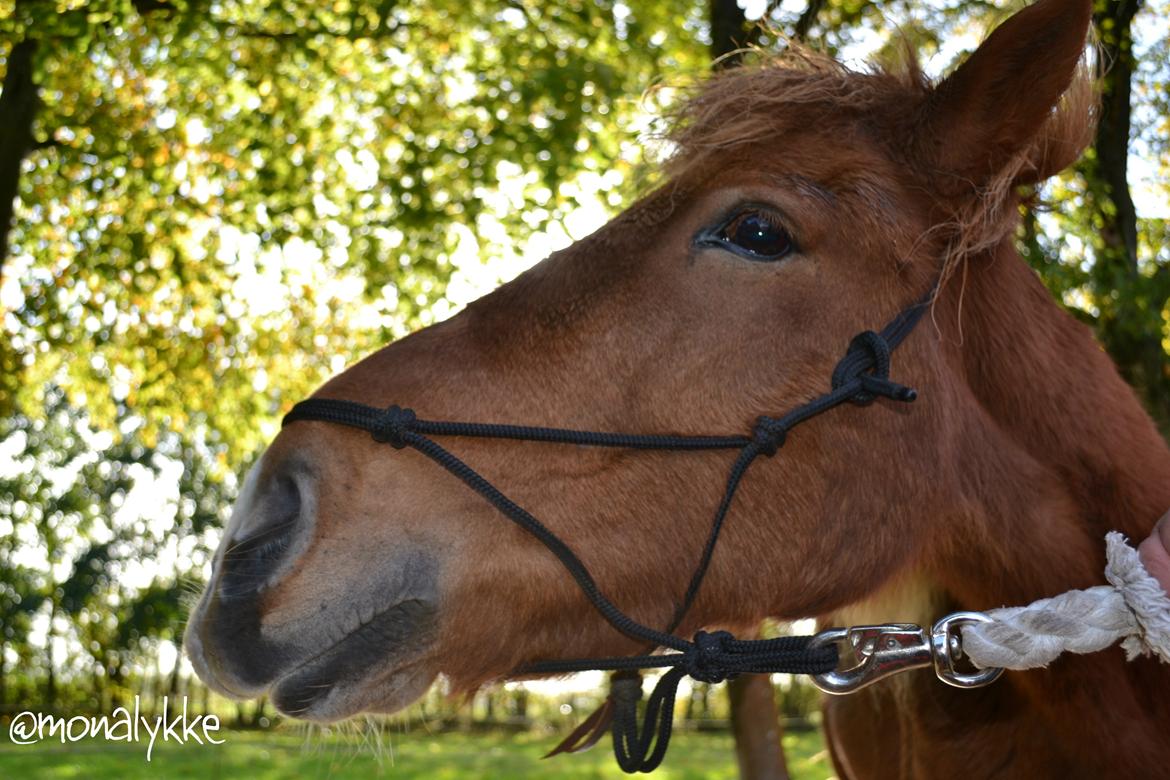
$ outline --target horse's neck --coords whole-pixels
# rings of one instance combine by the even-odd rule
[[[929,621],[947,611],[1022,605],[1038,598],[1103,582],[1104,533],[1116,528],[1138,543],[1170,505],[1170,451],[1133,393],[1086,329],[1057,307],[1031,271],[1006,245],[968,278],[963,293],[962,340],[957,339],[958,285],[948,290],[936,313],[946,342],[947,360],[966,377],[950,391],[966,414],[955,429],[955,499],[951,508],[931,507],[945,514],[919,568],[866,601],[835,614],[834,622]],[[1036,777],[1149,776],[1170,766],[1170,668],[1147,659],[1126,663],[1119,647],[1089,656],[1061,658],[1046,670],[1010,674],[981,691],[954,691],[922,671],[829,703],[828,719],[835,756],[845,777],[1030,776]]]
[[[968,418],[961,432],[959,472],[961,505],[957,534],[980,555],[950,556],[949,568],[957,574],[946,583],[951,594],[986,605],[1009,603],[1101,582],[1104,533],[1117,529],[1139,542],[1170,505],[1170,450],[1136,397],[1087,328],[1062,311],[1010,246],[1005,245],[984,267],[970,273],[963,297],[962,342],[949,348],[951,360],[966,374],[965,388],[977,403],[965,404]],[[955,307],[959,289],[948,296]],[[975,571],[962,571],[966,559]]]

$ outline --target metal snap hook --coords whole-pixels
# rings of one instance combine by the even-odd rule
[[[955,662],[963,656],[961,630],[962,626],[977,623],[989,623],[993,620],[986,614],[978,612],[958,612],[947,616],[936,622],[932,629],[931,638],[936,674],[939,679],[949,685],[960,688],[973,688],[985,686],[993,682],[1001,676],[1005,669],[998,667],[991,667],[970,673],[959,672],[955,668]]]
[[[934,663],[931,638],[923,628],[912,624],[886,624],[880,625],[829,629],[814,636],[809,646],[816,647],[839,644],[842,662],[851,665],[811,677],[814,684],[822,691],[835,695],[854,692],[894,674],[910,669],[930,666]]]
[[[956,663],[962,656],[960,628],[965,625],[992,621],[986,614],[975,612],[958,612],[940,619],[929,631],[914,624],[890,624],[844,628],[831,628],[813,636],[809,648],[838,644],[841,661],[839,668],[829,672],[810,676],[815,686],[827,693],[837,695],[854,692],[895,674],[911,669],[933,667],[938,678],[948,685],[961,688],[982,687],[995,681],[1003,672],[1003,668],[990,668],[967,673],[956,670]]]

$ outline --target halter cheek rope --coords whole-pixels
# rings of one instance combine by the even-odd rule
[[[839,664],[836,643],[814,642],[811,636],[739,641],[726,631],[698,632],[690,642],[673,634],[697,597],[733,498],[747,469],[761,455],[772,457],[785,443],[788,433],[796,426],[847,401],[864,406],[880,397],[901,402],[914,401],[917,392],[889,379],[890,356],[918,323],[933,297],[932,293],[897,315],[878,333],[868,330],[856,336],[833,371],[830,390],[779,417],[759,416],[749,436],[685,436],[596,432],[540,427],[421,420],[412,410],[395,405],[383,410],[349,401],[313,398],[296,404],[283,420],[283,426],[301,420],[330,422],[369,431],[376,441],[419,451],[465,483],[520,527],[534,536],[561,561],[595,609],[616,629],[632,639],[675,652],[624,657],[538,662],[516,671],[525,674],[551,674],[595,670],[616,671],[606,712],[594,714],[601,722],[612,716],[614,753],[624,772],[650,772],[661,763],[669,742],[677,686],[684,676],[712,684],[741,674],[776,673],[831,675]],[[667,628],[662,632],[639,623],[620,610],[602,592],[580,559],[560,538],[456,456],[435,442],[430,436],[478,437],[642,450],[738,449],[698,564]],[[667,668],[646,703],[641,727],[636,713],[642,690],[636,669]]]

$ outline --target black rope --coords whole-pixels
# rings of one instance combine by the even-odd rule
[[[698,632],[691,642],[673,635],[699,594],[726,518],[743,477],[757,457],[774,455],[785,443],[789,432],[796,426],[843,403],[866,405],[881,397],[900,402],[914,401],[917,392],[889,379],[891,355],[920,320],[933,296],[934,289],[927,297],[896,315],[880,332],[866,331],[855,337],[832,373],[831,390],[777,417],[760,416],[748,436],[691,436],[617,433],[499,424],[421,420],[412,410],[395,405],[382,409],[344,400],[312,398],[294,405],[281,424],[304,420],[329,422],[367,430],[375,440],[400,449],[408,446],[422,453],[471,488],[510,520],[536,538],[559,559],[594,608],[616,629],[632,639],[676,652],[609,658],[537,662],[516,671],[525,674],[568,673],[589,670],[612,671],[613,733],[615,757],[624,772],[650,772],[661,763],[669,743],[677,686],[683,677],[714,683],[742,674],[772,673],[817,674],[834,670],[838,661],[835,646],[809,648],[811,636],[739,641],[727,632]],[[665,631],[655,630],[630,618],[603,594],[583,562],[558,536],[459,458],[433,440],[431,436],[479,437],[643,450],[693,450],[738,449],[697,565]],[[667,668],[647,700],[640,726],[636,711],[641,697],[641,679],[637,669]]]
[[[699,450],[743,448],[750,440],[743,436],[673,436],[594,432],[554,428],[465,422],[432,421],[418,419],[412,410],[397,406],[381,409],[349,401],[313,398],[296,404],[283,420],[282,425],[301,420],[313,420],[337,423],[371,432],[375,439],[401,449],[406,443],[397,435],[406,430],[427,436],[452,436],[507,439],[626,449]]]

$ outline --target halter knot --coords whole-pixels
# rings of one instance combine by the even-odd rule
[[[729,665],[727,642],[734,639],[733,635],[726,631],[707,632],[701,630],[694,636],[693,645],[685,652],[682,667],[690,677],[698,681],[715,684],[735,675]]]
[[[396,449],[402,449],[407,445],[403,435],[410,431],[417,418],[413,410],[393,405],[383,411],[370,428],[373,439],[380,443],[388,443]]]
[[[850,400],[857,405],[868,405],[880,396],[903,402],[913,401],[917,396],[916,390],[889,380],[891,347],[882,335],[873,331],[864,331],[853,338],[844,357],[834,369],[831,382],[832,388],[836,390],[856,380],[860,386]]]
[[[753,441],[763,455],[770,457],[776,454],[779,448],[785,444],[788,429],[778,420],[765,416],[759,416],[752,432]]]

